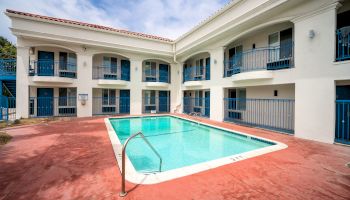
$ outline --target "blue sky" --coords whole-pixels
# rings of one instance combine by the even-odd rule
[[[186,32],[229,2],[231,0],[123,0],[33,0],[0,0],[0,35],[4,36],[15,43],[15,37],[9,32],[10,20],[3,13],[7,8],[15,10],[75,20],[103,25],[140,32],[157,35],[173,39],[175,39]]]

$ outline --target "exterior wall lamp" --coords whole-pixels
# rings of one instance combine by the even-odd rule
[[[81,105],[85,105],[87,100],[88,100],[88,94],[79,94],[78,97],[78,99],[81,103]]]
[[[313,39],[315,36],[315,31],[311,29],[311,31],[310,29],[308,35],[310,39]]]

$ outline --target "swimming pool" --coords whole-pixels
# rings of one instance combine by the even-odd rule
[[[111,118],[106,120],[107,125],[112,143],[115,142],[114,147],[119,166],[121,163],[121,149],[126,139],[133,134],[141,131],[147,139],[161,156],[162,160],[161,171],[159,171],[160,160],[157,156],[141,137],[137,137],[130,141],[126,150],[127,156],[127,163],[126,167],[127,175],[127,180],[140,183],[136,179],[141,180],[145,183],[155,183],[204,170],[251,157],[255,154],[258,155],[287,147],[280,143],[241,133],[229,131],[224,129],[188,120],[176,116],[150,116],[145,117]],[[144,176],[143,180],[140,176]]]

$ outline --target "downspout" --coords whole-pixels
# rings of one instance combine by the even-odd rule
[[[173,61],[178,64],[177,60],[176,59],[176,43],[174,42],[172,46],[173,48]]]

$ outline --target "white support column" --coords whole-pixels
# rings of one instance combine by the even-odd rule
[[[88,99],[84,106],[77,98],[77,116],[80,117],[87,117],[92,116],[92,89],[90,84],[89,84],[92,77],[92,55],[82,52],[81,53],[77,53],[77,95],[79,99],[79,94],[86,94],[88,95]]]
[[[219,84],[218,84],[211,80],[221,80],[223,76],[224,51],[224,47],[220,47],[211,51],[210,52],[211,63],[210,72],[211,76],[210,79],[211,83],[212,83],[210,87],[210,119],[212,120],[219,121],[223,121],[224,117],[224,102],[223,100],[224,96],[224,92],[223,87]]]
[[[130,59],[130,108],[130,114],[133,115],[138,115],[142,114],[142,91],[141,87],[142,77],[142,60],[132,59]]]
[[[334,143],[335,127],[335,80],[333,75],[337,70],[337,66],[333,65],[335,50],[335,42],[336,16],[337,12],[336,7],[336,3],[334,6],[320,11],[310,16],[298,19],[294,21],[295,53],[295,76],[297,79],[295,83],[295,136],[297,137],[329,143]],[[309,38],[308,32],[312,31],[316,34]]]
[[[296,82],[295,91],[295,136],[297,137],[319,141],[329,143],[334,143],[335,127],[335,84],[334,80],[323,78],[321,79],[307,79],[301,80]]]
[[[178,111],[181,112],[182,112],[182,98],[181,93],[182,95],[181,86],[182,79],[181,70],[181,64],[172,63],[171,66],[171,81],[170,85],[171,93],[171,108],[170,112],[172,112],[172,114],[179,105]]]
[[[29,116],[29,91],[28,78],[29,56],[29,47],[27,47],[17,46],[17,53],[16,74],[16,117],[17,119],[24,118],[28,118]]]

